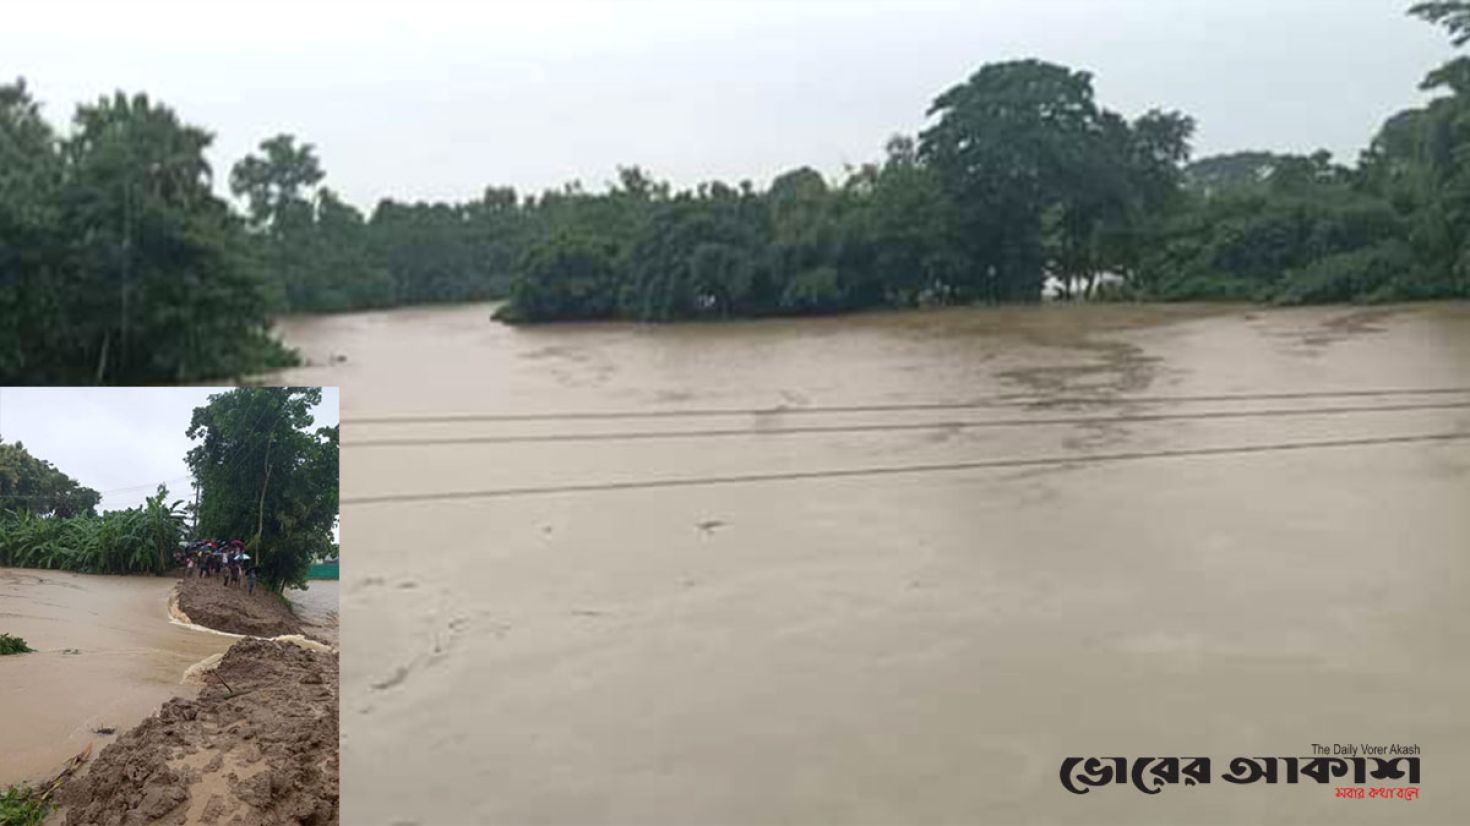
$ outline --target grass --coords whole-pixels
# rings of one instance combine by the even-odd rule
[[[26,653],[33,651],[22,638],[12,636],[8,634],[0,633],[0,655],[6,655]],[[7,826],[8,821],[0,820],[0,826]]]
[[[49,812],[49,806],[40,799],[36,791],[28,786],[21,785],[8,788],[0,796],[0,826],[41,826]]]

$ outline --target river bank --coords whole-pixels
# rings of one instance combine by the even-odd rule
[[[8,750],[0,786],[48,781],[74,754],[92,753],[47,801],[56,807],[47,823],[125,824],[244,821],[253,824],[336,822],[338,742],[338,663],[336,650],[317,640],[335,643],[335,620],[301,621],[275,594],[224,587],[218,579],[106,577],[0,568],[0,596],[6,597],[5,627],[22,630],[39,651],[0,663],[0,679],[6,688]],[[134,685],[137,662],[158,653],[135,646],[159,640],[189,655],[161,660],[168,666],[147,673],[146,692]],[[89,681],[77,673],[76,665],[91,662],[112,666]],[[114,692],[137,702],[108,706],[107,693]],[[83,643],[75,625],[99,631]],[[285,634],[273,640],[240,635],[249,632]],[[53,650],[58,640],[89,646]],[[58,666],[68,666],[65,680],[51,675]]]
[[[243,639],[230,646],[195,698],[176,698],[101,752],[84,773],[62,786],[50,822],[69,826],[238,822],[254,824],[329,824],[338,822],[338,660],[334,650],[316,650],[277,640]]]
[[[338,664],[334,614],[331,624],[308,624],[295,615],[287,600],[267,590],[222,585],[220,578],[185,577],[177,581],[169,602],[170,620],[217,635],[241,635],[225,652],[190,666],[183,681],[199,686],[197,697],[177,697],[101,751],[78,775],[66,781],[54,799],[58,806],[47,822],[60,824],[126,826],[133,824],[241,822],[257,824],[330,824],[338,820]]]
[[[270,637],[303,633],[303,624],[293,613],[288,602],[264,587],[258,587],[250,594],[243,585],[224,586],[220,576],[209,577],[185,576],[177,582],[170,610],[175,619],[217,631],[255,637]]]

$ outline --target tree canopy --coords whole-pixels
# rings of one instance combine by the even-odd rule
[[[226,540],[245,540],[264,580],[278,590],[303,584],[311,560],[327,555],[334,547],[332,533],[338,517],[338,427],[315,427],[311,409],[321,402],[321,388],[246,387],[210,396],[207,404],[195,409],[187,435],[201,443],[190,450],[186,458],[199,488],[196,535]]]
[[[98,491],[84,486],[58,469],[50,462],[34,456],[19,442],[7,443],[0,439],[0,511],[24,512],[40,516],[71,517],[81,515],[93,515],[101,497]]]
[[[77,108],[70,134],[60,138],[44,120],[23,81],[0,87],[0,378],[15,383],[159,383],[238,375],[287,362],[286,353],[266,335],[266,304],[261,282],[245,267],[246,241],[240,219],[212,192],[210,168],[203,155],[213,137],[143,95],[117,94]]]

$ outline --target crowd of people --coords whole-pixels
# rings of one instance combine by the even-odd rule
[[[256,566],[250,555],[245,552],[243,542],[238,539],[227,541],[210,539],[193,542],[182,551],[180,563],[186,570],[185,576],[219,577],[222,585],[229,587],[245,587],[248,593],[253,594],[257,576]]]

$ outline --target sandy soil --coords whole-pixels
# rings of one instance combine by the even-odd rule
[[[123,826],[148,823],[325,824],[338,822],[338,664],[335,652],[308,650],[292,643],[247,638],[233,645],[224,655],[209,682],[196,699],[176,698],[165,703],[160,711],[101,751],[85,774],[69,782],[59,794],[60,807],[50,822]]]
[[[289,605],[259,586],[253,594],[248,594],[243,587],[222,585],[218,576],[209,578],[185,577],[178,583],[176,607],[190,622],[220,631],[258,637],[272,637],[282,635],[304,633],[303,624],[292,612]]]

